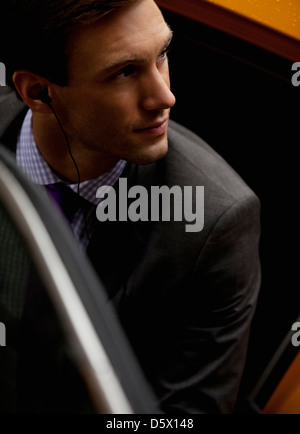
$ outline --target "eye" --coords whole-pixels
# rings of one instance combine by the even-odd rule
[[[112,79],[123,79],[127,78],[132,75],[135,71],[135,66],[133,65],[128,65],[120,71],[112,76]]]
[[[162,52],[159,56],[159,60],[164,61],[168,59],[168,56],[170,49],[168,48]]]

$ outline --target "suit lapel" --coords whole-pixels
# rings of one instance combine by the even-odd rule
[[[113,299],[118,296],[119,291],[124,288],[129,277],[133,272],[144,250],[147,241],[150,235],[152,226],[150,221],[149,223],[139,222],[135,223],[128,220],[127,222],[108,222],[102,223],[97,221],[96,228],[89,246],[87,253],[97,272],[100,278],[105,285],[108,292],[109,297]],[[121,178],[127,178],[128,186],[128,190],[135,185],[141,185],[145,186],[149,185],[153,182],[155,165],[145,166],[137,166],[128,163],[126,169]],[[116,184],[115,189],[118,197],[118,187]]]

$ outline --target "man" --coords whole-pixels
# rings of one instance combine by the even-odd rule
[[[260,229],[259,216],[260,207],[259,200],[234,171],[206,144],[191,132],[168,120],[176,99],[170,89],[167,51],[173,36],[154,0],[122,0],[118,1],[56,0],[25,1],[7,0],[12,9],[12,21],[7,11],[5,19],[9,42],[3,55],[9,83],[14,86],[27,108],[11,96],[6,96],[0,107],[0,141],[16,153],[17,162],[34,182],[45,186],[50,190],[55,186],[64,184],[86,200],[70,220],[75,235],[87,253],[106,288],[144,370],[160,401],[162,410],[168,413],[229,413],[233,411],[245,362],[250,326],[256,304],[260,282],[260,267],[258,251]],[[205,192],[204,227],[193,233],[186,230],[187,219],[132,221],[119,218],[115,221],[98,222],[96,216],[98,187],[109,185],[118,190],[119,179],[126,179],[128,187],[143,186],[151,194],[151,187],[203,187]],[[196,210],[197,202],[194,194],[192,206]]]

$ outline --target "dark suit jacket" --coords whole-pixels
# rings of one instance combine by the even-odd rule
[[[129,186],[141,185],[150,190],[150,186],[205,186],[205,228],[199,233],[185,233],[186,222],[116,222],[98,223],[87,253],[104,283],[148,379],[153,386],[161,403],[163,411],[170,413],[229,413],[233,411],[245,362],[250,326],[257,300],[260,284],[259,240],[260,232],[260,202],[256,196],[226,162],[198,137],[180,125],[170,121],[169,132],[169,152],[164,159],[148,166],[138,166],[129,164],[123,177],[127,177]],[[0,98],[0,131],[1,143],[15,151],[17,137],[24,115],[24,106],[9,94]]]

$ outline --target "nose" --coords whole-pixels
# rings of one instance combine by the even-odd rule
[[[144,79],[142,95],[142,105],[144,110],[151,111],[159,111],[169,109],[173,107],[176,103],[176,99],[174,95],[170,89],[170,82],[169,73],[162,74],[158,69],[155,69]]]

